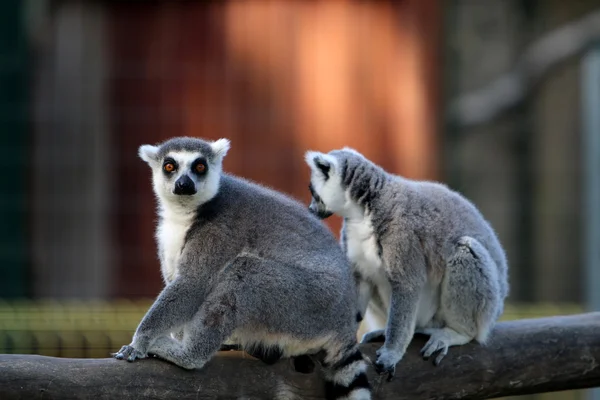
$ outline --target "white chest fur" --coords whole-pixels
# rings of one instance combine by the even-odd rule
[[[186,234],[193,223],[194,218],[194,214],[177,215],[167,214],[162,217],[157,230],[157,239],[161,256],[161,270],[165,283],[171,282],[177,275],[178,262],[182,252]]]
[[[347,220],[345,225],[346,227],[347,251],[349,259],[360,266],[362,272],[369,273],[381,268],[381,260],[378,253],[377,245],[371,224],[368,217],[358,220]]]
[[[353,263],[364,278],[372,282],[376,287],[379,292],[381,299],[384,303],[384,307],[388,310],[391,290],[388,278],[384,269],[382,261],[379,255],[378,246],[372,227],[371,223],[368,217],[357,219],[350,219],[345,221],[347,252],[347,257]]]

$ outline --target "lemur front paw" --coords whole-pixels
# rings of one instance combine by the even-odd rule
[[[138,359],[142,359],[147,357],[148,355],[136,349],[130,345],[124,345],[118,352],[113,354],[114,358],[121,360],[126,360],[132,362]]]
[[[434,361],[434,365],[439,365],[442,359],[447,355],[449,346],[444,340],[436,338],[432,335],[420,352],[424,360],[427,360],[433,355],[437,352],[439,352]]]
[[[382,346],[376,353],[377,355],[377,359],[374,365],[376,372],[381,375],[384,374],[388,374],[387,382],[390,382],[394,377],[396,364],[401,360],[402,356],[399,352],[390,350]]]
[[[381,343],[385,342],[385,330],[381,329],[379,329],[367,333],[363,335],[361,342],[362,343]]]

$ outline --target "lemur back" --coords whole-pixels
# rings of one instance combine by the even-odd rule
[[[366,365],[356,343],[356,291],[348,261],[330,231],[300,203],[280,193],[221,171],[221,162],[228,148],[228,141],[207,142],[191,138],[174,138],[158,146],[140,147],[140,156],[152,166],[155,192],[158,198],[160,220],[156,235],[166,286],[139,325],[131,343],[116,354],[117,358],[133,360],[152,354],[185,368],[202,368],[228,337],[268,363],[282,357],[310,355],[316,356],[324,367],[328,398],[370,399],[370,390],[366,375]]]
[[[387,313],[387,329],[366,334],[362,341],[385,340],[375,365],[378,370],[393,375],[396,363],[401,359],[414,333],[418,332],[431,335],[422,352],[426,358],[436,354],[435,363],[439,363],[451,346],[465,344],[474,339],[484,342],[497,318],[502,314],[504,300],[508,294],[507,265],[505,254],[494,231],[474,205],[462,196],[439,183],[415,181],[388,173],[354,150],[346,148],[325,153],[307,152],[306,160],[312,171],[310,187],[313,197],[309,208],[322,219],[336,213],[344,218],[341,236],[341,244],[351,263],[359,285],[359,305],[362,315],[368,307]]]

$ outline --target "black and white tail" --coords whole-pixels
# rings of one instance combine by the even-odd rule
[[[367,363],[360,351],[357,344],[350,347],[333,361],[323,363],[326,383],[326,399],[331,400],[371,400],[371,388],[366,374],[367,368]]]

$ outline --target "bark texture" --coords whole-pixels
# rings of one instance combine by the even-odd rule
[[[421,359],[418,352],[427,339],[419,334],[415,337],[402,361],[398,365],[395,379],[390,383],[370,370],[370,379],[373,386],[375,399],[479,399],[600,386],[600,312],[570,316],[499,322],[485,347],[475,343],[451,348],[439,367]],[[274,365],[268,366],[242,352],[231,351],[220,353],[200,371],[186,371],[168,363],[153,358],[132,363],[110,359],[76,359],[56,358],[33,355],[0,355],[0,398],[4,400],[13,399],[140,399],[323,399],[323,385],[318,368],[307,374],[295,371],[291,360],[282,360]],[[378,344],[362,345],[365,354],[373,359]]]

